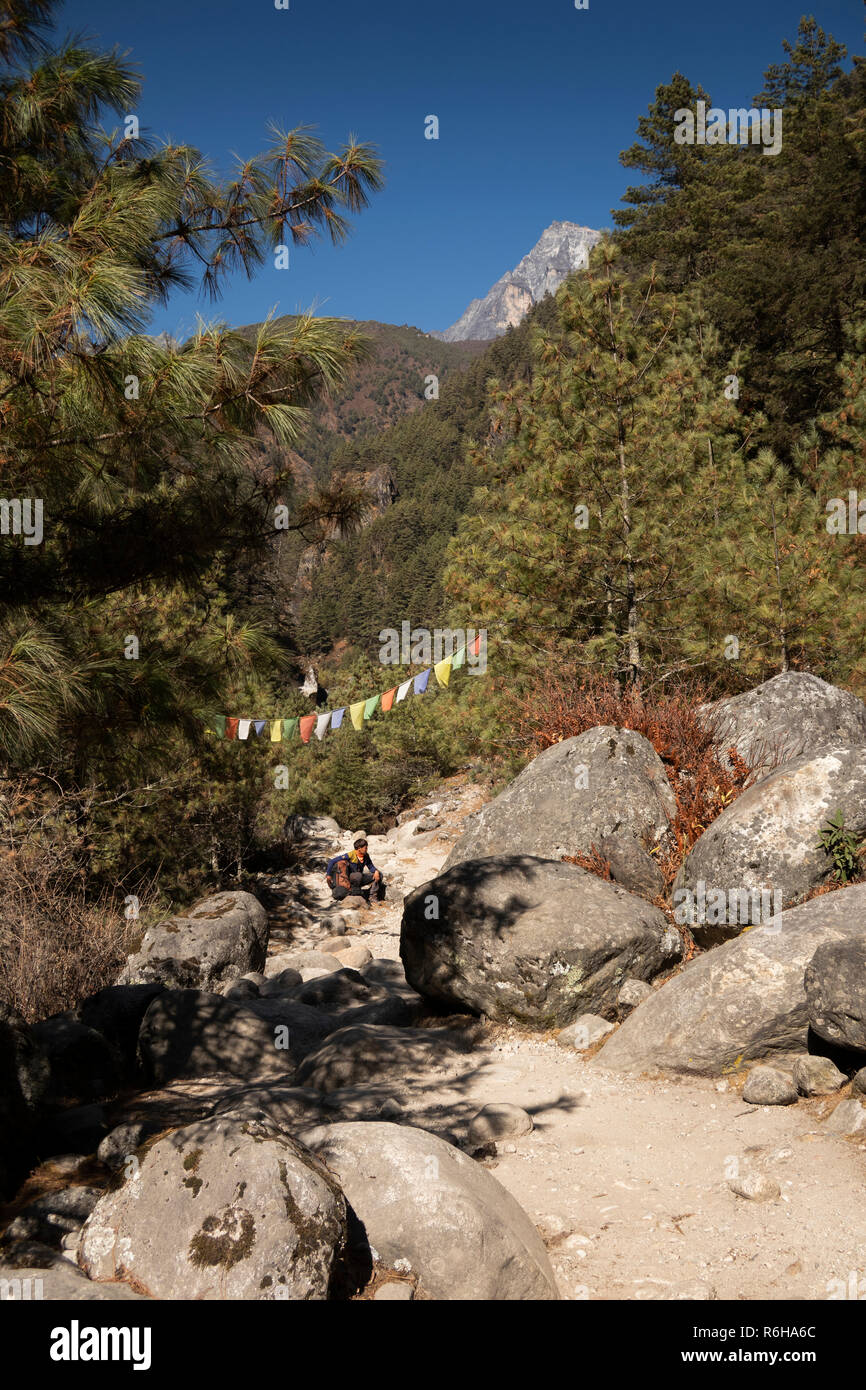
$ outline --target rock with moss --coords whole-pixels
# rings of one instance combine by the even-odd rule
[[[649,980],[674,965],[683,953],[682,939],[659,910],[642,899],[575,866],[526,855],[501,855],[457,864],[409,895],[404,904],[400,951],[409,984],[426,998],[454,1009],[467,1009],[501,1021],[514,1021],[536,1029],[561,1028],[583,1014],[592,1013],[615,1019],[617,995],[626,977]]]
[[[361,1226],[356,1237],[365,1245],[368,1258],[416,1279],[421,1295],[436,1300],[501,1301],[544,1301],[560,1297],[541,1235],[512,1195],[484,1167],[436,1135],[410,1126],[376,1122],[348,1122],[302,1132],[302,1138],[336,1176]]]
[[[866,883],[826,894],[780,914],[778,918],[692,959],[677,975],[661,984],[603,1045],[595,1063],[616,1070],[641,1072],[653,1069],[713,1076],[740,1070],[749,1062],[799,1057],[807,1049],[810,1017],[803,973],[819,946],[825,942],[861,940],[866,932]]]
[[[161,1299],[208,1300],[326,1300],[346,1231],[345,1202],[336,1181],[319,1160],[274,1125],[222,1115],[173,1132],[142,1153],[137,1171],[99,1201],[85,1224],[79,1248],[79,1263],[92,1280],[123,1280],[139,1291]]]
[[[318,1030],[322,1025],[318,1013],[279,999],[238,1003],[216,994],[194,990],[167,990],[153,1001],[145,1016],[138,1041],[143,1072],[151,1085],[161,1085],[180,1078],[201,1078],[217,1072],[247,1080],[294,1076],[295,1063],[292,1048],[298,1041],[293,1032],[295,1023]],[[309,1041],[317,1040],[323,1034],[314,1030]],[[271,1010],[270,1017],[254,1011]]]
[[[866,743],[866,705],[858,698],[810,673],[789,671],[780,674],[748,691],[699,708],[699,717],[712,734],[723,759],[729,762],[728,751],[733,747],[758,777],[796,758],[820,753],[833,745]]]
[[[702,946],[739,935],[745,927],[765,923],[773,913],[797,904],[815,887],[832,879],[836,866],[819,841],[829,819],[842,812],[845,829],[858,844],[866,835],[866,746],[834,746],[786,764],[745,791],[713,821],[693,846],[678,875],[674,904]]]
[[[500,854],[529,854],[557,860],[562,855],[589,854],[607,835],[626,834],[636,837],[646,849],[662,840],[676,811],[675,800],[662,761],[646,738],[632,730],[600,725],[543,751],[491,802],[464,822],[464,827],[445,864],[446,869],[462,862]]]
[[[218,991],[246,972],[262,970],[266,961],[269,932],[267,913],[256,897],[247,891],[216,893],[195,904],[186,912],[146,929],[137,953],[130,957],[119,979],[118,984],[136,984],[160,981],[170,988],[195,988]]]
[[[814,1032],[824,1040],[856,1052],[866,1052],[866,936],[859,939],[824,943],[819,947],[806,969],[804,983],[809,1006],[810,1024]]]

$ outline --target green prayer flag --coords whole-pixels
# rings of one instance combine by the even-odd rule
[[[285,718],[283,721],[283,738],[287,740],[291,739],[297,730],[299,722],[299,717],[293,718]]]
[[[466,654],[466,647],[464,644],[454,655],[452,659],[452,670],[456,670],[460,668],[465,664]]]
[[[220,738],[224,738],[226,729],[226,717],[218,715],[213,718],[212,725],[213,729]]]
[[[364,708],[364,719],[366,720],[370,718],[374,712],[378,704],[380,697],[378,694],[366,700]]]

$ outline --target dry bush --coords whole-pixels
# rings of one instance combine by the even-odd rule
[[[53,854],[26,853],[7,852],[0,862],[0,999],[32,1023],[73,1006],[98,989],[113,983],[141,932],[140,921],[126,920],[122,899],[107,893],[94,900],[85,895],[76,869],[61,871]]]
[[[126,895],[130,890],[120,885],[112,890],[92,890],[91,851],[87,829],[87,798],[66,792],[48,773],[1,779],[0,786],[0,1001],[16,1009],[30,1023],[75,1006],[86,996],[114,982],[129,953],[137,947],[147,919],[158,914],[159,905],[153,883],[135,886],[137,916],[127,919]]]
[[[516,721],[517,740],[534,753],[600,725],[628,728],[646,737],[659,755],[665,767],[677,806],[666,845],[661,846],[657,858],[665,880],[665,892],[669,890],[682,862],[697,839],[726,806],[730,805],[747,785],[752,770],[732,748],[728,750],[729,765],[721,760],[710,733],[697,716],[697,708],[713,698],[698,682],[682,682],[678,686],[642,693],[632,686],[622,689],[616,681],[599,676],[576,678],[566,671],[548,669],[540,686],[524,696]],[[609,866],[594,845],[589,853],[572,861],[606,879],[610,876]]]

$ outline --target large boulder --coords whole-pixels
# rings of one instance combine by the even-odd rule
[[[834,865],[818,841],[828,819],[842,810],[845,828],[861,838],[866,834],[866,744],[853,747],[835,747],[791,762],[746,790],[712,822],[690,851],[677,879],[674,901],[679,920],[689,921],[687,913],[693,909],[700,920],[702,895],[707,903],[706,920],[717,938],[739,934],[743,926],[766,921],[776,905],[780,910],[798,903],[810,889],[829,879]],[[701,940],[700,925],[694,935]]]
[[[222,1115],[178,1130],[153,1145],[141,1158],[139,1172],[100,1200],[83,1228],[78,1261],[92,1279],[126,1279],[138,1289],[161,1299],[323,1300],[327,1297],[334,1263],[345,1239],[346,1205],[334,1179],[319,1161],[275,1126]]]
[[[803,756],[818,754],[834,746],[866,744],[866,705],[854,695],[808,673],[788,671],[780,674],[745,693],[701,707],[699,713],[703,723],[712,731],[715,743],[724,757],[732,746],[758,777],[770,769]]]
[[[866,931],[861,939],[857,939],[823,943],[817,950],[806,968],[804,982],[811,1027],[816,1034],[827,1041],[856,1051],[866,1051]]]
[[[239,891],[217,893],[195,904],[187,913],[175,916],[146,930],[138,953],[130,957],[119,979],[118,984],[134,984],[160,981],[169,987],[194,988],[217,991],[246,972],[261,970],[266,962],[268,938],[268,918],[264,907],[251,893]]]
[[[320,1047],[305,1058],[297,1072],[297,1084],[324,1093],[372,1082],[387,1081],[394,1076],[405,1078],[406,1070],[436,1068],[467,1047],[461,1034],[445,1029],[405,1028],[378,1024],[362,1023],[336,1030]]]
[[[72,1011],[72,1016],[81,1024],[95,1031],[105,1038],[112,1050],[121,1073],[130,1079],[134,1076],[137,1062],[137,1042],[142,1021],[151,1002],[165,988],[159,980],[149,983],[106,987],[87,997]]]
[[[74,1100],[84,1103],[105,1098],[117,1090],[121,1080],[121,1069],[115,1052],[102,1034],[78,1021],[71,1010],[36,1023],[32,1030],[34,1040],[49,1060],[51,1076],[48,1095],[52,1100]]]
[[[63,1258],[58,1258],[55,1263],[47,1267],[24,1267],[0,1266],[0,1301],[117,1301],[146,1300],[148,1296],[137,1292],[127,1284],[120,1282],[93,1282],[79,1269]]]
[[[628,831],[649,846],[661,840],[677,807],[663,764],[650,743],[641,734],[611,726],[599,726],[545,749],[488,805],[464,822],[464,830],[451,851],[444,867],[495,854],[525,853],[551,859],[587,853],[606,836]]]
[[[488,1171],[446,1142],[420,1129],[381,1122],[354,1123],[348,1122],[303,1132],[303,1139],[337,1177],[351,1207],[360,1222],[370,1256],[386,1266],[416,1275],[421,1292],[434,1300],[540,1301],[560,1297],[542,1238],[522,1208]]]
[[[594,1062],[615,1070],[637,1072],[656,1069],[713,1076],[739,1069],[751,1061],[792,1056],[806,1051],[810,1018],[804,980],[805,969],[821,943],[866,941],[866,885],[856,885],[818,897],[696,958],[651,994],[604,1045]]]
[[[575,866],[530,856],[499,856],[458,864],[405,899],[400,952],[409,983],[423,995],[442,1004],[541,1029],[562,1027],[584,1012],[614,1017],[618,992],[626,977],[648,980],[673,965],[683,952],[682,939],[655,906]]]
[[[288,1047],[277,1045],[291,1039],[276,1030],[287,1026],[285,1015],[280,1012],[281,1000],[253,1001],[249,1004],[239,1004],[215,994],[193,990],[164,992],[153,1001],[144,1017],[139,1038],[140,1059],[146,1076],[151,1084],[161,1085],[179,1078],[195,1078],[214,1073],[223,1073],[246,1080],[293,1076],[295,1065]],[[276,1019],[261,1016],[252,1009],[274,1004],[279,1015]]]
[[[9,1006],[0,1001],[0,1200],[10,1196],[29,1168],[39,1106],[49,1087],[51,1076],[50,1062],[22,1016]]]

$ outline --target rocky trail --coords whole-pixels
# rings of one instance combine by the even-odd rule
[[[826,887],[827,859],[814,851],[816,829],[840,803],[857,834],[866,836],[866,796],[856,770],[866,754],[866,709],[813,677],[789,676],[750,692],[744,737],[756,724],[796,736],[786,755],[720,814],[683,863],[683,879],[715,855],[716,883],[764,887],[768,863],[785,909],[764,921],[760,892],[742,894],[752,917],[714,924],[708,946],[685,963],[684,935],[657,904],[650,847],[668,832],[671,792],[658,754],[634,731],[600,727],[545,749],[493,800],[464,777],[452,778],[368,847],[388,886],[384,903],[333,902],[323,874],[328,859],[358,835],[325,818],[293,818],[284,869],[254,877],[246,891],[221,892],[148,929],[116,984],[30,1029],[17,1017],[0,1018],[0,1063],[16,1072],[22,1093],[47,1097],[32,1142],[41,1159],[0,1217],[4,1277],[44,1271],[51,1298],[746,1300],[801,1301],[866,1298],[866,882],[804,896],[803,886]],[[602,840],[610,846],[611,882],[561,860]],[[734,863],[751,832],[753,863]]]
[[[866,1212],[857,1197],[866,1177],[866,1141],[828,1132],[827,1122],[845,1092],[788,1106],[750,1106],[741,1099],[742,1079],[629,1076],[607,1070],[591,1053],[577,1055],[548,1038],[501,1026],[486,1028],[468,1056],[457,1056],[448,1065],[395,1071],[369,1089],[369,1107],[358,1096],[356,1114],[371,1118],[381,1106],[386,1116],[424,1124],[467,1144],[470,1119],[486,1104],[517,1106],[532,1118],[533,1130],[494,1143],[490,1156],[480,1158],[529,1214],[546,1241],[562,1297],[584,1299],[825,1299],[850,1290],[853,1271],[866,1291]],[[406,819],[390,838],[370,836],[370,855],[389,883],[389,900],[368,912],[352,913],[348,939],[367,948],[373,957],[398,961],[402,904],[393,876],[404,893],[435,878],[452,849],[463,819],[481,800],[470,791],[451,803],[447,786]],[[264,900],[285,901],[270,912],[272,949],[318,948],[331,932],[319,922],[287,929],[298,885],[289,877],[263,880]],[[735,1194],[729,1183],[744,1175],[760,1175],[779,1185],[779,1198],[759,1201]],[[303,901],[325,913],[331,898],[317,873],[303,875]],[[419,831],[438,815],[441,827]]]

